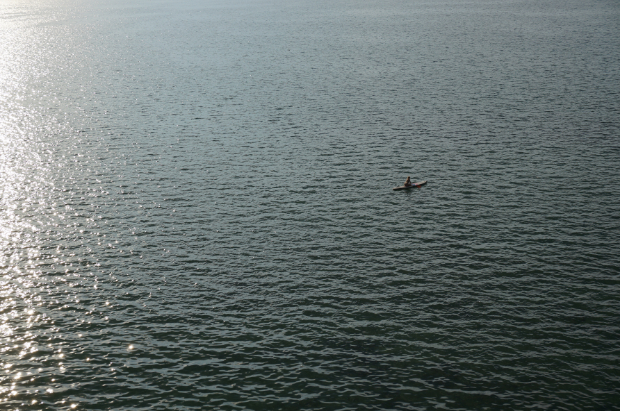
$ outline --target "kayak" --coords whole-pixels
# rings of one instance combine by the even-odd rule
[[[420,182],[412,183],[412,185],[410,186],[402,186],[393,188],[393,190],[401,190],[405,189],[418,188],[426,184],[428,182],[426,181],[422,181]]]

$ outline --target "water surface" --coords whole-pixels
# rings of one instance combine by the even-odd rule
[[[532,409],[609,410],[620,404],[619,322],[620,166],[620,7],[609,1],[289,1],[21,1],[0,1],[0,264],[1,402],[10,409]],[[424,188],[393,192],[410,175],[414,181],[429,180]]]

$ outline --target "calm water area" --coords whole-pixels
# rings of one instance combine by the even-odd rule
[[[0,0],[0,410],[618,410],[620,402],[620,3],[615,0],[110,0]],[[405,191],[392,191],[408,177],[429,184]]]

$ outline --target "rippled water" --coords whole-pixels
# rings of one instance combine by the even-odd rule
[[[620,5],[613,1],[396,0],[326,1],[20,1],[0,0],[0,367],[0,409],[487,409],[610,410],[620,404],[620,26]],[[390,190],[409,176],[428,185],[406,192]]]

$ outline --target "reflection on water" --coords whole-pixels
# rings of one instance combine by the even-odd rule
[[[620,165],[618,161],[618,6],[609,4],[559,3],[452,2],[437,4],[420,2],[228,3],[14,2],[0,5],[0,333],[0,400],[7,409],[198,409],[207,408],[326,409],[429,409],[609,408],[618,403],[618,205]],[[429,185],[404,193],[390,190],[408,175]]]

